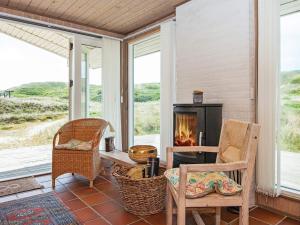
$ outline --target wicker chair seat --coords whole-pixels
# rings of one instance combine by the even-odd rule
[[[55,149],[60,150],[60,149],[69,150],[80,150],[85,151],[92,150],[92,141],[83,141],[76,139],[72,139],[66,143],[63,144],[59,144],[55,146]]]

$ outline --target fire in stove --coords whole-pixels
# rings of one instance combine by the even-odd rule
[[[175,146],[196,146],[196,127],[197,119],[196,115],[192,114],[187,114],[177,113],[176,116],[176,121],[175,140]]]

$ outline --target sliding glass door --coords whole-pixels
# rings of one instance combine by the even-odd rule
[[[54,135],[64,123],[68,121],[69,117],[68,66],[69,58],[68,54],[70,34],[55,30],[14,21],[4,20],[0,20],[0,59],[1,63],[0,74],[1,79],[0,86],[0,180],[11,179],[18,177],[28,177],[42,173],[46,173],[51,172],[52,139]]]

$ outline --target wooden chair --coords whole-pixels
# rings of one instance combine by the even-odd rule
[[[221,221],[221,207],[237,206],[240,208],[239,223],[241,225],[248,225],[249,221],[249,199],[250,189],[254,173],[255,162],[260,126],[256,124],[252,124],[234,120],[227,120],[223,122],[223,124],[220,139],[218,147],[207,147],[203,146],[185,147],[171,147],[167,148],[167,169],[172,168],[173,158],[173,152],[213,152],[217,153],[217,163],[213,164],[194,164],[180,165],[179,172],[180,176],[179,181],[179,187],[177,191],[169,181],[167,187],[167,225],[172,225],[173,212],[177,212],[177,225],[185,225],[186,209],[203,208],[211,207],[215,209],[216,217],[216,224],[219,225]],[[241,193],[233,196],[225,196],[215,193],[209,194],[203,197],[194,199],[187,199],[185,194],[186,188],[187,172],[204,172],[207,171],[221,171],[225,172],[232,171],[241,171],[241,184],[243,189]],[[237,139],[235,141],[240,141],[242,144],[240,148],[241,152],[240,156],[240,160],[232,162],[224,163],[221,159],[224,152],[230,144],[230,139]],[[242,135],[243,131],[239,133],[238,129],[232,131],[232,126],[238,126],[244,123],[247,127],[244,137]],[[204,224],[204,223],[200,215],[193,210],[193,215],[197,224]],[[174,210],[174,202],[178,208]]]
[[[55,179],[59,176],[66,173],[77,173],[81,175],[86,177],[90,182],[90,187],[94,186],[93,185],[93,181],[99,173],[100,165],[99,146],[100,140],[105,130],[108,125],[107,121],[100,119],[94,119],[89,118],[85,119],[80,119],[71,121],[62,126],[55,135],[53,139],[52,166],[52,186],[55,187]],[[72,139],[79,140],[87,143],[88,142],[90,146],[88,150],[83,150],[64,148],[58,148],[59,145],[62,146],[67,143]],[[58,139],[58,144],[57,141],[57,137]]]

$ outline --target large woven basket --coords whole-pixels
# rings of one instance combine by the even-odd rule
[[[155,214],[163,210],[165,206],[166,192],[166,179],[163,175],[164,169],[160,169],[160,176],[149,178],[145,178],[137,180],[134,180],[126,176],[129,168],[122,167],[116,166],[114,170],[113,175],[116,179],[119,185],[120,193],[125,209],[129,212],[136,215],[143,216],[148,215]]]

